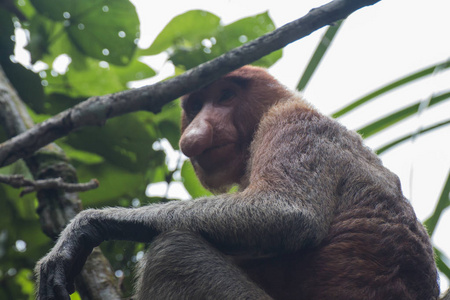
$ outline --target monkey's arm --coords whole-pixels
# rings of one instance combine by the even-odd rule
[[[40,278],[39,299],[69,299],[67,291],[74,292],[73,279],[80,271],[92,249],[103,241],[116,239],[148,242],[161,232],[177,229],[182,229],[196,232],[225,252],[240,254],[263,255],[297,250],[304,243],[315,244],[317,237],[315,219],[311,214],[292,203],[281,201],[274,195],[256,199],[239,199],[242,194],[236,194],[179,202],[151,205],[137,209],[113,208],[98,210],[86,210],[80,213],[67,227],[50,253],[39,262],[37,269]]]
[[[37,269],[40,279],[40,285],[38,299],[70,299],[67,291],[74,292],[73,282],[93,248],[105,240],[117,239],[147,242],[162,232],[178,229],[187,230],[198,233],[220,250],[226,253],[249,256],[279,254],[285,252],[291,252],[309,246],[317,245],[326,234],[334,211],[336,201],[332,193],[334,181],[333,176],[324,176],[330,167],[335,167],[339,162],[322,158],[332,155],[335,149],[329,149],[329,145],[310,146],[318,139],[304,136],[309,140],[298,145],[287,145],[266,152],[261,146],[262,154],[255,152],[262,161],[252,160],[252,168],[258,176],[250,175],[250,184],[244,191],[234,194],[226,194],[208,198],[151,205],[135,209],[119,208],[111,208],[100,210],[86,210],[80,213],[67,227],[50,253],[39,262]],[[286,140],[281,136],[272,138],[277,145],[277,139]],[[297,127],[292,133],[298,136],[300,132]],[[263,144],[267,145],[267,141],[262,140]],[[311,151],[319,153],[314,156]],[[284,158],[277,161],[276,157]]]

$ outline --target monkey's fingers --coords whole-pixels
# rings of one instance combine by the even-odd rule
[[[40,280],[39,291],[37,297],[38,300],[70,300],[70,296],[68,290],[71,285],[73,290],[73,284],[67,283],[64,269],[62,265],[58,263],[52,262],[41,263],[40,270]]]

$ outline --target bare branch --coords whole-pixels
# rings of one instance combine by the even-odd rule
[[[7,184],[15,188],[25,187],[23,191],[20,194],[21,197],[26,194],[37,191],[43,189],[61,189],[67,192],[81,192],[86,191],[97,188],[99,185],[98,179],[92,179],[86,183],[70,183],[64,182],[62,178],[51,178],[47,179],[37,180],[36,181],[27,179],[22,175],[9,175],[11,176],[0,175],[0,182]]]
[[[177,77],[153,85],[104,96],[93,97],[37,125],[25,132],[7,141],[0,145],[0,167],[10,164],[19,159],[29,156],[38,149],[80,127],[94,125],[101,126],[110,118],[141,110],[146,110],[156,113],[160,111],[163,105],[185,94],[208,84],[233,70],[257,60],[262,57],[285,46],[290,43],[306,36],[324,26],[345,18],[353,12],[363,7],[375,4],[381,0],[335,0],[327,4],[312,10],[306,15],[238,48],[232,50],[217,58],[192,69]]]

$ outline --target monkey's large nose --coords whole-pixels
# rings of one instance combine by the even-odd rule
[[[205,150],[212,146],[213,131],[213,127],[210,123],[203,119],[198,120],[194,120],[185,130],[182,135],[180,139],[179,145],[182,152],[188,157],[192,157],[196,156],[200,154]]]

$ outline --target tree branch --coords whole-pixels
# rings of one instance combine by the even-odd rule
[[[86,191],[97,188],[99,184],[98,180],[93,179],[86,183],[70,183],[64,182],[62,177],[37,180],[36,181],[27,179],[22,175],[14,175],[6,176],[0,174],[0,182],[7,184],[15,188],[25,187],[20,194],[20,198],[21,197],[26,194],[37,191],[43,189],[61,189],[67,192],[81,192]]]
[[[0,167],[10,164],[19,159],[29,156],[38,149],[80,127],[94,125],[101,126],[110,118],[141,110],[145,110],[158,113],[165,104],[183,95],[210,83],[224,75],[242,66],[250,63],[285,46],[294,41],[304,37],[324,26],[345,18],[353,12],[363,7],[375,4],[381,0],[335,0],[327,4],[312,10],[303,17],[281,27],[272,32],[228,52],[215,59],[205,63],[182,74],[172,79],[137,89],[125,91],[109,95],[93,97],[33,127],[27,131],[7,141],[0,145]]]

